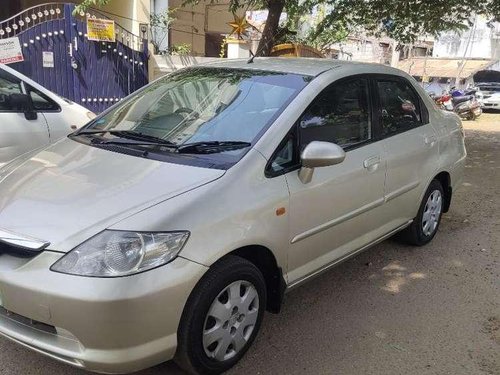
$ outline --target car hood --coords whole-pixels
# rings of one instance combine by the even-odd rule
[[[78,143],[69,139],[65,139],[39,152],[17,159],[0,170],[0,229],[18,235],[50,242],[48,249],[65,252],[111,225],[147,208],[212,181],[222,176],[225,171],[221,170],[188,166],[152,160],[113,152]]]

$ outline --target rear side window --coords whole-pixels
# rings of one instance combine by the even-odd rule
[[[409,83],[402,79],[390,79],[386,80],[380,79],[377,82],[377,90],[379,95],[380,107],[380,119],[383,137],[385,136],[401,132],[422,125],[422,120],[420,106],[420,99]]]

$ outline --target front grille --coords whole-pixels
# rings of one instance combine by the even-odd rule
[[[19,247],[8,244],[0,241],[0,255],[3,254],[7,254],[18,257],[26,258],[30,258],[34,257],[39,254],[40,254],[40,251],[33,251]]]
[[[58,334],[55,327],[20,315],[9,311],[4,308],[0,306],[0,316],[5,317],[14,321],[30,327],[44,332],[54,334]]]

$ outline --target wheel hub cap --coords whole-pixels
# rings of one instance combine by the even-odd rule
[[[432,235],[438,226],[439,220],[441,214],[442,206],[442,193],[438,190],[434,190],[429,196],[425,206],[422,218],[422,228],[424,235],[428,236]]]
[[[259,312],[259,300],[257,291],[253,285],[247,281],[240,280],[232,283],[222,290],[212,303],[205,319],[203,334],[203,346],[207,356],[218,361],[225,361],[235,356],[241,349],[245,347],[252,334],[256,324]]]

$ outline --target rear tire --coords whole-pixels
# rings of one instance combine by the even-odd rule
[[[183,369],[192,374],[219,374],[228,370],[240,360],[251,345],[259,330],[267,302],[266,287],[264,277],[258,268],[252,263],[238,256],[227,256],[212,266],[197,284],[186,303],[178,330],[178,346],[175,358],[176,363]]]
[[[431,182],[423,198],[417,215],[410,226],[404,230],[401,234],[404,241],[412,245],[418,246],[422,246],[430,242],[436,234],[440,223],[443,210],[445,197],[443,188],[441,184],[438,180],[434,179]]]

